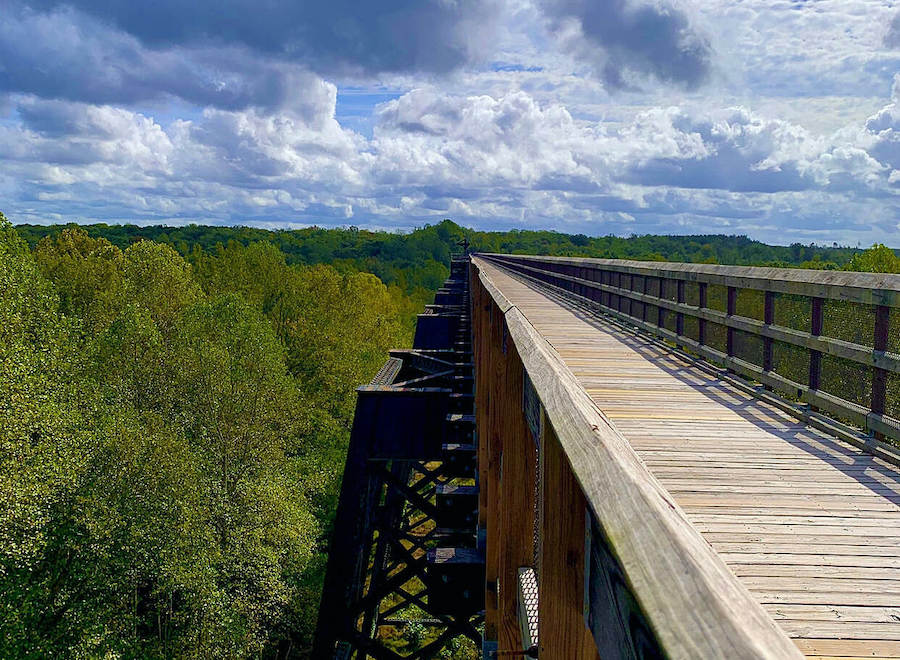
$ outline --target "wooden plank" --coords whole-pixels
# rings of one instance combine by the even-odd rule
[[[766,609],[775,620],[790,620],[813,621],[886,623],[894,624],[900,623],[900,604],[896,607],[887,607],[851,606],[799,605],[780,604],[766,606]]]
[[[890,623],[863,621],[856,621],[849,625],[845,622],[826,622],[814,620],[797,620],[779,619],[779,624],[791,637],[800,638],[844,640],[891,641],[900,641],[900,624],[895,622]]]
[[[855,640],[813,639],[795,639],[796,646],[804,653],[810,655],[824,655],[840,657],[900,657],[900,641]]]

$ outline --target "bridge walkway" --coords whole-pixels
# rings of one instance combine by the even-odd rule
[[[873,657],[900,658],[900,469],[824,434],[704,372],[654,342],[636,336],[484,261],[479,263],[495,284],[554,348],[604,414],[613,422],[696,528],[806,656],[822,658]]]

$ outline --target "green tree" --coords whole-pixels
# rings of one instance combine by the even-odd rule
[[[847,264],[843,270],[883,273],[900,273],[900,259],[894,251],[882,244],[875,244],[870,248],[861,253],[855,254]]]

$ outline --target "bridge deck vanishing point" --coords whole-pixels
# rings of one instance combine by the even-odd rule
[[[621,432],[650,471],[730,569],[804,654],[813,657],[900,657],[900,469],[833,438],[706,373],[652,340],[624,332],[612,324],[479,258],[479,267],[556,351],[598,407]]]

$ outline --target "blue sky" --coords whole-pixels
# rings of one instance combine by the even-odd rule
[[[249,224],[271,227],[322,225],[407,229],[446,217],[477,228],[545,228],[598,235],[644,233],[730,233],[777,243],[900,243],[900,1],[879,0],[389,0],[382,2],[217,0],[134,2],[115,0],[3,0],[0,21],[0,207],[14,222],[97,222]]]

